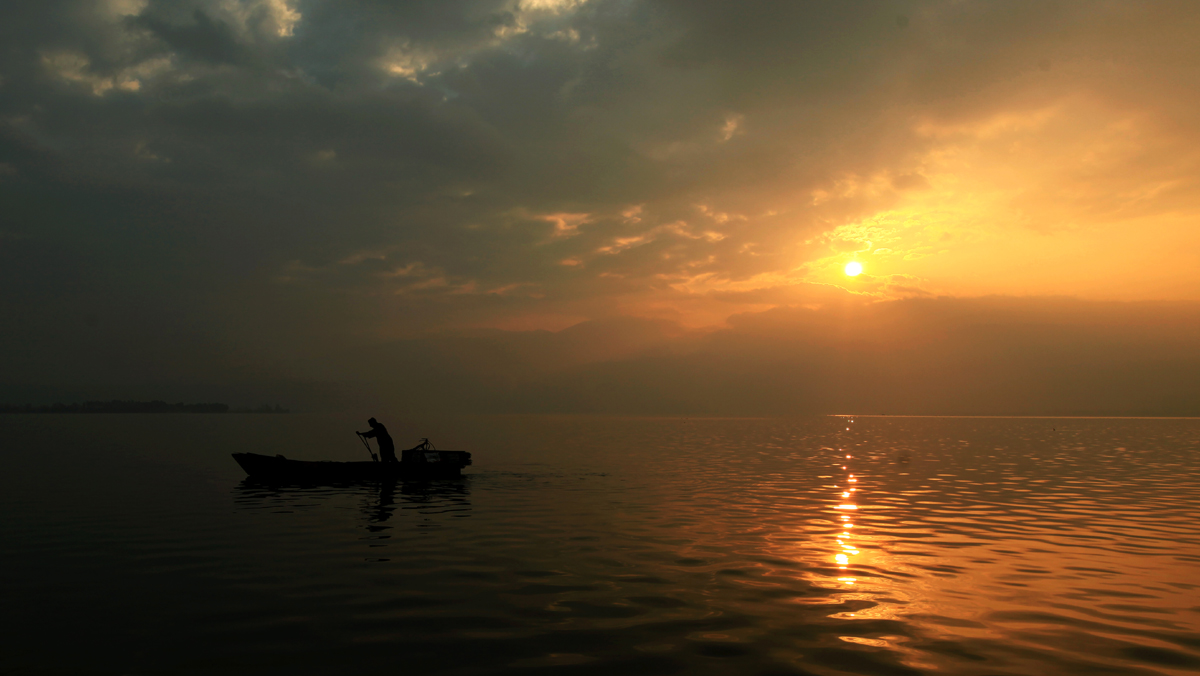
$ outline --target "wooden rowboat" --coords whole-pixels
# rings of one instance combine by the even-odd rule
[[[271,456],[252,453],[233,453],[233,458],[247,473],[251,479],[266,480],[344,481],[349,480],[415,478],[440,478],[461,476],[461,468],[472,464],[470,452],[461,451],[414,450],[402,452],[401,461],[396,463],[366,462],[306,461],[288,459],[281,455]]]

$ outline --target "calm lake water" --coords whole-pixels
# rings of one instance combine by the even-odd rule
[[[353,429],[365,429],[364,416],[273,415],[0,416],[0,592],[5,626],[0,634],[0,674],[476,674],[978,674],[1194,674],[1200,671],[1200,420],[900,418],[650,419],[583,417],[487,417],[413,420],[380,412],[401,447],[428,435],[439,448],[473,451],[476,463],[460,481],[312,487],[250,485],[228,454],[246,450],[306,459],[365,459]]]

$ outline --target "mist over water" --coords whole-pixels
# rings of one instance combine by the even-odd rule
[[[440,449],[472,451],[475,463],[461,480],[332,486],[272,486],[248,482],[228,454],[245,451],[308,459],[366,459],[352,432],[365,426],[358,416],[286,415],[5,416],[0,422],[1,591],[10,623],[0,637],[6,666],[19,674],[314,674],[391,669],[405,673],[498,674],[1185,674],[1200,668],[1200,420],[909,418],[710,419],[511,416],[413,420],[375,410],[402,448],[427,435]]]

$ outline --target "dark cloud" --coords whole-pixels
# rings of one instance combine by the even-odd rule
[[[252,55],[248,45],[239,40],[234,28],[229,23],[212,18],[203,9],[195,9],[188,23],[176,24],[152,13],[146,13],[135,18],[131,23],[144,28],[162,43],[163,48],[182,59],[192,60],[211,65],[249,65]]]

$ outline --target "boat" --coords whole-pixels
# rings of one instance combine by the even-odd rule
[[[449,478],[461,476],[461,468],[472,464],[471,453],[463,451],[419,450],[402,451],[400,462],[386,463],[371,461],[352,462],[292,460],[280,455],[271,456],[253,453],[232,453],[233,458],[247,473],[251,479],[262,480],[341,481],[368,480],[386,480],[416,478]]]

